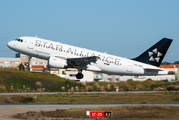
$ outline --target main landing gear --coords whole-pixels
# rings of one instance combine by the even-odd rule
[[[28,62],[24,64],[27,66],[27,71],[30,71],[30,62],[32,57],[30,55],[28,58]]]
[[[80,69],[81,70],[77,70],[79,71],[77,75],[76,73],[76,78],[79,79],[81,79],[85,76],[82,74],[82,70]]]

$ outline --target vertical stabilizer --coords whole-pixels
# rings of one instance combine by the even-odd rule
[[[152,65],[159,67],[169,47],[172,41],[172,39],[164,38],[158,42],[154,45],[139,56],[138,57],[133,59],[133,60],[141,62]]]

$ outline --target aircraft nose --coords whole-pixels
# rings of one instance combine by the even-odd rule
[[[7,43],[7,46],[12,49],[14,45],[12,41],[11,41]]]

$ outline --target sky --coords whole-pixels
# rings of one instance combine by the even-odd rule
[[[15,57],[15,52],[6,47],[8,42],[22,36],[37,36],[40,38],[56,41],[67,44],[107,53],[110,54],[122,57],[131,58],[135,58],[164,37],[174,39],[163,61],[172,62],[179,61],[179,56],[178,52],[179,48],[179,1],[177,0],[106,0],[0,0],[0,42],[1,40],[0,49],[0,57]]]

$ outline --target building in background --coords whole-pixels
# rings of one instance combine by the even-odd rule
[[[77,70],[72,68],[70,69],[64,69],[50,68],[50,73],[52,74],[56,74],[56,75],[67,79],[76,80],[82,82],[89,81],[87,82],[98,81],[104,81],[108,82],[109,81],[116,82],[121,81],[125,81],[130,79],[138,81],[143,81],[148,79],[157,80],[166,80],[164,79],[173,80],[177,80],[176,75],[169,75],[151,76],[127,76],[113,75],[109,75],[102,73],[99,72],[83,71],[85,77],[83,79],[79,80],[76,78],[76,74],[79,72]],[[18,67],[20,63],[26,64],[28,61],[29,56],[17,53],[15,57],[16,58],[0,58],[0,67],[11,67],[16,68]],[[41,59],[33,57],[32,57],[29,64],[30,68],[30,71],[37,72],[49,72],[48,67],[48,61],[46,60]],[[172,72],[178,75],[179,76],[178,70],[179,66],[179,64],[170,64],[168,65],[160,65],[160,68],[162,68],[170,72]]]
[[[159,67],[164,69],[168,71],[169,73],[171,71],[175,73],[178,71],[175,70],[175,66],[171,64],[167,65],[160,65]]]
[[[21,62],[21,60],[19,56],[17,54],[15,58],[0,58],[0,67],[6,68],[10,67],[11,69],[11,67],[15,68],[18,67]]]
[[[93,82],[94,80],[94,76],[93,78],[94,72],[88,71],[83,70],[84,77],[83,78],[78,80],[76,77],[76,75],[78,72],[78,70],[76,69],[74,69],[70,71],[69,70],[67,75],[68,79],[75,80],[77,80],[81,82],[87,82],[85,81],[89,82]]]
[[[20,58],[0,58],[0,66],[3,67],[18,67],[18,66],[21,62]]]

